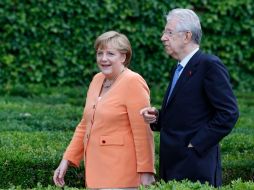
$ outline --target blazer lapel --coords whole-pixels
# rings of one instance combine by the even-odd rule
[[[197,69],[198,63],[197,59],[201,53],[200,49],[199,51],[196,52],[189,61],[182,72],[174,88],[166,106],[168,106],[174,98],[179,90],[184,87],[184,85],[195,73]],[[164,100],[165,102],[165,97]]]

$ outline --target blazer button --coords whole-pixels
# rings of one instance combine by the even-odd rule
[[[107,142],[104,140],[102,140],[102,143],[105,144]]]

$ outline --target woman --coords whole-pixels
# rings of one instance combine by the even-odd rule
[[[149,90],[145,81],[140,75],[127,68],[130,62],[132,53],[130,42],[125,35],[113,31],[109,31],[99,36],[95,41],[96,57],[97,63],[101,72],[95,75],[89,87],[82,119],[78,126],[58,168],[55,170],[53,179],[56,185],[61,187],[64,186],[64,176],[69,165],[78,167],[81,160],[84,159],[86,184],[89,189],[138,189],[138,185],[148,185],[154,182],[154,148],[153,135],[148,124],[145,123],[138,111],[149,105]]]

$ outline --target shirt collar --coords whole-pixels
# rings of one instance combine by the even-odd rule
[[[195,49],[184,58],[179,64],[181,64],[183,67],[184,68],[192,57],[199,49],[200,48],[197,48]]]

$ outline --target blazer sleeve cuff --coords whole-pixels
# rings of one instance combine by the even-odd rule
[[[140,173],[151,173],[156,174],[156,172],[155,168],[145,168],[147,169],[143,168],[145,169],[137,169],[139,170],[136,172]]]
[[[69,161],[69,165],[75,167],[79,167],[80,164],[79,161],[76,160],[66,154],[64,154],[63,159],[65,159]]]

